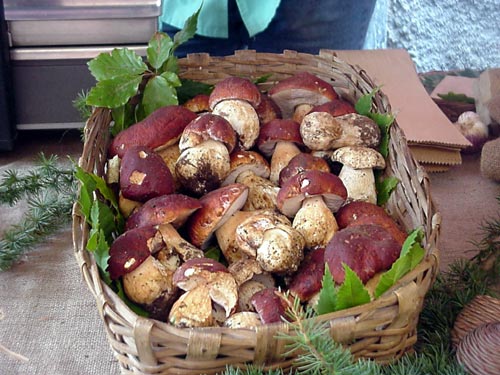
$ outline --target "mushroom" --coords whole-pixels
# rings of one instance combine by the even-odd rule
[[[122,214],[124,218],[128,218],[131,214],[143,204],[144,203],[128,199],[124,197],[123,196],[122,192],[120,190],[118,197],[118,203],[119,209]]]
[[[254,328],[258,326],[262,325],[262,321],[257,313],[248,311],[243,311],[234,314],[225,320],[223,324],[224,327],[235,329],[247,328]]]
[[[240,174],[247,171],[251,171],[256,175],[267,179],[270,174],[270,169],[269,164],[265,158],[259,153],[255,151],[245,150],[234,150],[230,156],[230,171],[228,175],[221,185],[222,186],[234,183]]]
[[[179,297],[172,306],[167,320],[174,326],[182,328],[207,327],[213,326],[215,321],[212,311],[212,301],[209,295],[208,287],[204,285],[199,285],[199,286],[186,292]]]
[[[321,290],[325,267],[324,255],[325,249],[323,248],[317,248],[317,249],[310,251],[305,257],[298,270],[292,277],[288,285],[288,289],[291,295],[299,298],[303,302],[308,301]]]
[[[364,284],[378,272],[389,268],[392,264],[399,256],[401,247],[388,231],[377,225],[369,224],[371,225],[362,225],[350,226],[343,229],[339,230],[326,247],[324,257],[335,282],[341,284],[344,280],[345,273],[343,264],[349,266],[357,275]]]
[[[236,77],[229,77],[217,83],[209,98],[209,104],[213,114],[217,114],[227,119],[238,135],[241,148],[245,150],[252,148],[259,134],[260,123],[256,109],[261,101],[261,93],[255,84],[246,78]]]
[[[172,252],[178,254],[184,262],[185,261],[195,258],[200,258],[204,256],[203,251],[193,245],[189,242],[182,238],[176,229],[170,224],[162,224],[158,226],[158,230],[160,233],[166,246]]]
[[[282,186],[288,179],[297,174],[303,172],[307,170],[318,170],[326,172],[330,172],[330,168],[327,161],[321,157],[315,156],[309,153],[302,152],[292,158],[287,165],[287,166],[282,169],[279,176],[279,186]]]
[[[281,109],[282,117],[286,119],[291,119],[297,107],[304,104],[315,106],[338,98],[338,95],[329,83],[308,72],[300,72],[292,76],[282,80],[275,85],[270,89],[268,94]]]
[[[279,174],[281,171],[295,155],[301,153],[299,146],[303,145],[298,123],[290,119],[275,119],[263,125],[261,128],[259,137],[257,141],[257,147],[266,157],[271,158],[270,166],[271,170],[269,179],[273,183],[277,185],[279,180]]]
[[[115,155],[122,157],[127,149],[134,146],[146,146],[156,151],[174,144],[178,141],[185,127],[196,117],[195,113],[181,106],[173,105],[159,108],[143,120],[118,133],[113,139],[108,150],[108,154],[111,158]]]
[[[198,114],[211,111],[210,110],[209,105],[209,95],[205,94],[198,94],[183,103],[183,106],[193,112]]]
[[[342,181],[339,177],[331,173],[317,170],[307,170],[297,174],[286,181],[280,189],[277,199],[277,207],[283,214],[290,218],[294,217],[301,207],[304,201],[312,198],[316,196],[321,196],[330,211],[335,212],[343,205],[347,196],[347,191]]]
[[[152,198],[163,195],[173,193],[175,188],[173,177],[169,169],[160,156],[150,148],[143,146],[134,146],[127,149],[122,158],[120,165],[120,191],[125,198],[135,201],[144,202]]]
[[[274,184],[268,179],[261,177],[251,171],[247,171],[240,174],[236,180],[236,182],[246,185],[249,189],[249,192],[247,200],[245,204],[241,209],[245,211],[251,211],[263,209],[276,209],[277,195],[280,188]]]
[[[251,300],[255,310],[258,314],[261,321],[266,324],[282,322],[285,317],[286,319],[286,313],[288,306],[286,302],[279,294],[280,292],[275,288],[266,288],[254,294]]]
[[[157,151],[157,152],[161,157],[171,172],[174,182],[174,186],[176,191],[180,189],[181,187],[175,168],[176,163],[180,155],[179,143],[178,142],[174,144]]]
[[[188,124],[184,130],[179,141],[179,148],[181,153],[176,163],[175,169],[178,179],[182,186],[190,192],[199,196],[219,187],[228,174],[230,167],[230,159],[229,154],[234,148],[236,144],[236,134],[230,124],[223,117],[208,113],[200,116]]]
[[[174,227],[178,228],[183,225],[189,216],[195,211],[201,207],[201,203],[197,199],[181,194],[169,194],[150,199],[132,213],[127,219],[125,229],[127,230],[138,227],[147,226],[154,226],[160,224],[172,223]]]
[[[212,301],[223,307],[226,313],[226,317],[230,316],[235,310],[238,299],[238,288],[235,279],[225,266],[215,260],[208,258],[195,258],[187,261],[180,266],[175,272],[173,276],[173,281],[176,286],[183,290],[188,291],[194,289],[202,284],[208,288],[208,294]]]
[[[375,224],[381,226],[385,229],[390,232],[394,239],[402,246],[407,237],[406,233],[389,214],[384,208],[372,203],[364,201],[353,201],[346,204],[339,209],[335,215],[340,229],[353,225]]]
[[[225,259],[228,263],[230,265],[246,257],[244,253],[240,251],[236,241],[236,229],[239,224],[248,217],[252,215],[252,211],[236,211],[230,216],[228,220],[215,231],[215,235],[217,240],[217,243]]]
[[[357,146],[376,147],[380,144],[381,134],[379,126],[372,120],[368,117],[354,113],[350,113],[339,116],[334,116],[327,112],[311,112],[304,117],[300,125],[300,131],[304,144],[313,151],[321,151],[334,149],[346,146]]]
[[[381,169],[385,168],[385,159],[379,152],[369,147],[353,146],[338,148],[332,155],[332,160],[339,162],[343,165],[338,177],[343,181],[348,193],[348,201],[355,201],[359,200],[377,204],[377,196],[375,180],[373,168]]]
[[[254,215],[252,215],[243,221],[236,229],[236,240],[240,249],[250,257],[256,259],[259,264],[264,271],[282,274],[286,274],[295,272],[303,258],[304,239],[300,233],[291,226],[289,221],[285,216],[271,210],[263,210],[259,211],[254,211]]]
[[[241,209],[247,200],[248,194],[248,187],[242,184],[237,183],[221,187],[208,193],[200,198],[201,208],[196,211],[190,218],[187,224],[187,231],[190,241],[193,245],[202,249],[206,249],[216,230],[222,226],[231,216],[232,214]]]
[[[280,108],[277,105],[267,94],[261,94],[261,100],[260,104],[256,107],[256,111],[259,118],[261,124],[264,124],[274,119],[282,117]]]

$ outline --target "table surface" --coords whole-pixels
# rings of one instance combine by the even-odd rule
[[[120,374],[119,366],[106,339],[104,327],[91,294],[82,278],[73,253],[70,225],[68,225],[45,242],[27,252],[11,269],[0,273],[0,374],[5,375],[89,375]],[[440,241],[441,269],[445,270],[451,262],[460,257],[470,258],[474,254],[471,242],[480,238],[480,223],[499,214],[499,206],[496,199],[500,194],[500,184],[483,178],[479,172],[479,155],[465,155],[462,164],[444,173],[430,175],[431,185],[431,195],[443,218]],[[69,155],[76,160],[81,150],[80,135],[76,131],[63,132],[25,133],[14,152],[0,154],[0,170],[28,168],[41,150],[46,154]],[[0,206],[0,235],[22,217],[23,203],[13,208]]]

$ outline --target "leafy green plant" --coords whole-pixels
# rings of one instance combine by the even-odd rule
[[[177,74],[178,70],[177,59],[174,53],[179,46],[191,38],[195,34],[200,7],[197,12],[187,19],[183,29],[174,35],[173,39],[164,32],[156,32],[149,41],[146,53],[146,61],[133,51],[127,48],[114,49],[111,53],[102,53],[88,62],[88,68],[98,83],[87,93],[85,104],[89,106],[103,107],[112,109],[114,124],[112,130],[114,135],[132,124],[141,120],[162,106],[179,104],[177,89],[183,85]],[[209,85],[195,84],[185,84],[199,91],[209,89]]]

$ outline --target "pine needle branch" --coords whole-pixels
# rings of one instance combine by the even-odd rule
[[[3,233],[3,238],[0,239],[0,271],[7,270],[25,253],[69,222],[71,217],[72,205],[76,198],[77,184],[72,170],[61,168],[55,155],[47,158],[41,153],[36,167],[24,174],[14,170],[10,170],[5,172],[0,183],[0,204],[6,204],[13,206],[21,200],[26,199],[27,209],[19,223],[13,225]]]

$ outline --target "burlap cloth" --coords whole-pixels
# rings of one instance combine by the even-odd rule
[[[8,271],[0,272],[0,375],[96,375],[119,374],[120,370],[106,337],[104,327],[93,298],[84,281],[77,265],[72,246],[70,222],[63,229],[29,251]],[[15,151],[10,153],[0,153],[0,173],[7,169],[23,170],[31,167],[38,153],[42,150],[46,155],[57,154],[63,162],[67,154],[76,160],[81,153],[80,133],[56,133],[46,132],[23,134]],[[22,202],[13,208],[0,205],[0,237],[13,224],[19,221],[26,205]]]

